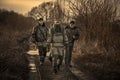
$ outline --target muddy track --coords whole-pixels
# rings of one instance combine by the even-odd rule
[[[38,55],[28,55],[29,65],[30,71],[29,76],[30,76],[29,80],[42,80],[40,71],[39,70],[39,66],[37,62],[34,60],[36,60],[36,56]]]
[[[38,67],[41,74],[41,80],[83,80],[79,78],[71,71],[71,69],[70,68],[66,68],[63,62],[63,66],[62,64],[60,71],[56,74],[54,74],[52,65],[49,61],[47,57],[46,58],[44,65],[40,66],[39,63],[39,59],[38,61],[39,57],[38,59],[39,56],[36,56],[35,60],[37,64],[37,68]]]
[[[44,65],[41,66],[39,63],[40,63],[39,60],[39,55],[38,54],[36,55],[29,55],[28,59],[29,59],[31,67],[30,80],[93,80],[95,79],[90,79],[90,77],[83,72],[79,71],[75,66],[74,64],[72,68],[68,68],[64,65],[64,61],[63,64],[60,69],[60,71],[56,74],[54,74],[52,65],[48,59],[48,57],[46,57]]]

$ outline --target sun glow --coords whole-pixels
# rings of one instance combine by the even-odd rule
[[[37,6],[43,2],[46,1],[52,1],[50,0],[0,0],[0,8],[3,9],[12,10],[19,13],[24,14],[31,10],[32,7]]]

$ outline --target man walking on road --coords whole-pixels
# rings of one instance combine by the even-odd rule
[[[46,56],[47,50],[47,46],[46,45],[48,33],[48,28],[46,27],[44,21],[43,23],[43,18],[41,18],[38,20],[38,24],[33,28],[32,38],[33,37],[35,43],[37,44],[39,52],[40,60],[40,61],[41,66],[44,62]]]
[[[52,52],[52,56],[53,64],[54,73],[57,73],[60,68],[60,67],[62,64],[64,53],[64,48],[66,43],[67,45],[68,39],[63,26],[62,27],[60,23],[56,21],[53,27],[51,28],[50,33],[50,37],[49,37],[47,42],[48,42],[49,45],[51,42],[52,47],[51,48]]]
[[[75,40],[78,40],[79,38],[79,29],[76,25],[75,27],[75,21],[70,21],[69,27],[68,25],[66,28],[66,32],[68,39],[69,44],[68,45],[66,48],[65,62],[69,67],[72,67],[71,63],[72,53]]]

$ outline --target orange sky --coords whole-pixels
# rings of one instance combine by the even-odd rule
[[[14,11],[19,13],[24,14],[31,10],[32,7],[37,6],[41,3],[45,1],[52,1],[50,0],[0,0],[0,7],[1,9],[14,10]]]

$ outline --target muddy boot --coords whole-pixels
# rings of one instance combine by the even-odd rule
[[[59,71],[60,71],[60,65],[57,66]]]
[[[58,71],[57,66],[54,66],[54,72],[56,75]]]
[[[58,70],[60,70],[60,66],[62,65],[63,57],[61,56],[59,56],[59,61],[58,66]]]
[[[57,74],[57,69],[54,69],[54,73]]]
[[[72,68],[73,67],[70,63],[69,67]]]
[[[52,56],[48,56],[50,57],[48,58],[51,63],[52,63]]]
[[[41,60],[40,63],[41,67],[43,64],[43,62]]]
[[[44,61],[44,56],[40,56],[40,65],[43,65]]]

